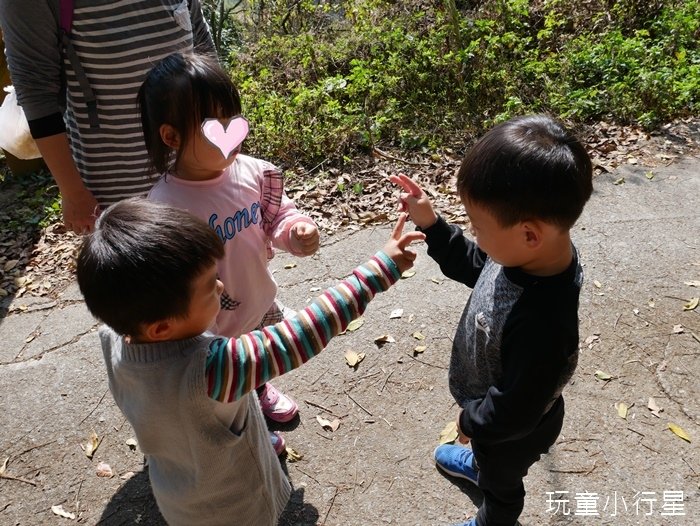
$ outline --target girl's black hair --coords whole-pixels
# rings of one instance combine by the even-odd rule
[[[490,210],[502,226],[510,226],[521,221],[540,219],[568,229],[576,222],[592,192],[592,163],[583,145],[560,123],[545,115],[530,115],[512,119],[495,127],[485,134],[465,156],[458,174],[457,189],[460,195]]]
[[[137,102],[141,113],[141,120],[145,143],[153,170],[159,173],[164,173],[172,166],[177,166],[181,152],[187,145],[206,118],[229,118],[241,114],[241,103],[238,91],[227,73],[218,63],[217,59],[213,56],[202,54],[176,52],[166,57],[150,70],[139,90]],[[170,124],[180,135],[180,146],[173,159],[172,149],[163,143],[159,130],[163,124]]]

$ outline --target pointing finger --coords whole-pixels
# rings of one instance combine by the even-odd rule
[[[399,247],[403,249],[412,243],[417,241],[421,241],[425,239],[425,234],[421,232],[416,231],[412,231],[404,234],[398,239],[398,243]]]
[[[422,193],[422,189],[409,177],[404,174],[400,174],[397,176],[393,175],[389,177],[390,181],[391,181],[400,186],[409,194],[414,197],[420,197]]]
[[[392,238],[399,241],[402,236],[403,230],[405,225],[407,217],[407,213],[401,213],[397,221],[392,233]]]

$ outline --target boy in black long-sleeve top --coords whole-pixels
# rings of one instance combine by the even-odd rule
[[[465,156],[458,175],[457,188],[469,219],[473,242],[466,238],[459,227],[448,224],[435,213],[425,193],[408,176],[391,176],[391,180],[402,187],[401,202],[419,229],[425,232],[428,251],[445,275],[473,289],[457,329],[452,350],[449,375],[450,390],[461,408],[457,418],[460,443],[471,443],[471,449],[458,445],[443,445],[434,450],[437,466],[451,475],[471,480],[484,492],[484,500],[476,516],[463,526],[514,526],[523,508],[525,493],[523,479],[528,470],[555,441],[561,429],[565,411],[561,391],[575,370],[578,354],[578,300],[583,276],[576,249],[572,244],[569,232],[592,193],[592,164],[583,146],[559,123],[542,114],[513,119],[490,130]]]

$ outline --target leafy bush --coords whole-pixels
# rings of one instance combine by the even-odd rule
[[[313,164],[372,149],[375,145],[388,143],[408,148],[437,148],[477,133],[497,122],[523,112],[548,111],[577,122],[603,118],[652,126],[675,117],[696,113],[700,102],[700,5],[698,1],[654,0],[644,3],[633,0],[572,2],[568,0],[458,0],[393,2],[382,0],[276,0],[263,2],[256,0],[223,22],[228,26],[221,34],[238,35],[229,42],[228,65],[241,93],[252,132],[247,144],[256,154],[288,164]]]

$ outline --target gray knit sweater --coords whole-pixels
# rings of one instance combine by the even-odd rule
[[[123,339],[104,326],[100,334],[111,390],[117,404],[135,429],[141,450],[149,459],[149,474],[155,498],[164,517],[170,526],[262,526],[275,524],[291,493],[290,485],[270,444],[267,428],[256,396],[252,393],[232,403],[223,404],[208,397],[205,376],[205,365],[209,344],[215,338],[202,335],[191,339],[155,344],[125,344]]]
[[[205,335],[175,342],[130,344],[107,327],[99,330],[111,389],[116,402],[133,427],[142,450],[149,458],[151,484],[160,510],[171,526],[270,526],[275,524],[289,497],[291,488],[274,453],[255,391],[256,386],[301,365],[323,350],[331,338],[345,330],[352,319],[359,317],[375,295],[387,289],[401,277],[398,267],[385,253],[379,252],[338,285],[327,290],[292,318],[235,339]]]

